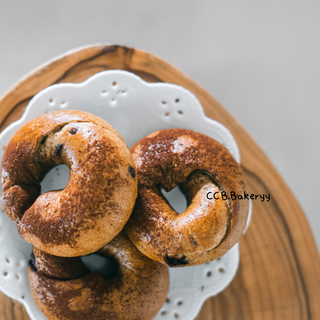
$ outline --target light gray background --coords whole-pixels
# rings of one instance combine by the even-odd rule
[[[320,249],[320,218],[319,209],[320,187],[320,153],[318,139],[320,135],[319,121],[320,117],[319,93],[320,83],[320,17],[320,2],[308,0],[230,0],[215,1],[211,0],[195,1],[183,0],[139,1],[107,0],[95,1],[66,0],[45,1],[41,0],[11,1],[0,0],[0,96],[4,93],[24,75],[48,60],[67,51],[84,45],[100,43],[107,44],[120,44],[143,49],[159,56],[176,66],[196,80],[217,98],[245,128],[264,150],[283,177],[299,201],[309,221]]]

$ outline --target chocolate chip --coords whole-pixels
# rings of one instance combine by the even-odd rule
[[[186,265],[190,263],[190,261],[186,261],[186,256],[181,257],[183,258],[169,257],[167,254],[166,256],[165,254],[164,259],[170,267],[175,266],[177,266]]]
[[[56,155],[59,156],[61,155],[64,145],[62,144],[58,145],[57,144],[55,151]]]
[[[190,241],[193,245],[197,247],[198,245],[197,241],[192,237],[190,237]]]
[[[75,128],[72,128],[70,132],[70,134],[74,135],[77,131],[79,129]]]
[[[32,251],[30,258],[29,263],[28,263],[31,268],[32,271],[35,272],[37,271],[36,264],[35,256],[34,255]]]
[[[131,174],[132,178],[135,178],[136,174],[135,169],[131,166],[129,166],[128,169],[129,173]]]
[[[41,145],[43,145],[45,143],[47,136],[43,137],[43,139],[41,141]]]

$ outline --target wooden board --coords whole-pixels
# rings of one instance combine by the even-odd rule
[[[183,73],[171,65],[155,56],[140,50],[118,46],[93,46],[65,55],[43,66],[22,80],[0,100],[0,131],[12,122],[20,118],[27,104],[36,93],[50,85],[63,82],[81,82],[98,72],[110,69],[121,69],[136,73],[147,81],[154,82],[160,81],[178,84],[190,90],[198,97],[208,116],[221,122],[231,130],[240,148],[242,163],[249,185],[249,191],[256,194],[265,193],[271,194],[271,200],[267,202],[254,201],[253,206],[253,219],[247,234],[240,240],[241,261],[239,270],[232,284],[222,293],[206,301],[196,320],[228,319],[281,320],[320,319],[320,264],[318,252],[307,221],[298,203],[276,170],[256,143],[227,111],[204,89]],[[23,307],[0,293],[0,320],[20,319],[29,319]]]

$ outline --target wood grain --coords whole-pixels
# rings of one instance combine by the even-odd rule
[[[207,92],[198,84],[173,66],[153,55],[136,49],[112,45],[89,47],[63,56],[43,66],[23,79],[0,100],[0,131],[20,117],[31,98],[38,92],[51,84],[65,82],[81,82],[96,73],[104,70],[115,69],[127,70],[135,73],[147,81],[154,82],[160,81],[178,84],[190,90],[198,97],[208,116],[219,121],[229,128],[236,139],[241,151],[242,163],[249,185],[249,191],[256,194],[268,193],[272,196],[270,202],[255,201],[253,205],[253,219],[247,234],[240,240],[241,261],[239,270],[232,284],[222,293],[206,301],[196,320],[240,319],[251,320],[320,319],[320,264],[318,252],[307,221],[298,203],[276,170],[256,143],[227,111]],[[0,293],[0,319],[9,320],[15,319],[24,320],[29,319],[23,307]]]

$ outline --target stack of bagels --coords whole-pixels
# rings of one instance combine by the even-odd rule
[[[39,308],[49,320],[93,319],[152,320],[166,299],[169,286],[168,267],[192,266],[209,262],[225,254],[239,239],[245,227],[248,211],[248,202],[222,198],[221,193],[242,193],[247,189],[241,167],[224,146],[208,136],[186,129],[168,129],[155,132],[137,142],[130,150],[121,136],[112,126],[97,116],[85,112],[65,110],[45,114],[31,121],[18,130],[6,147],[2,163],[1,178],[3,192],[1,200],[4,211],[15,222],[22,237],[34,246],[28,269],[31,292]],[[63,163],[71,169],[69,181],[65,189],[41,193],[41,182],[49,170]],[[171,191],[176,186],[180,187],[188,200],[188,208],[181,215],[173,209],[163,195],[162,190]],[[107,275],[97,270],[91,272],[81,257],[94,253],[112,262],[112,269]],[[208,200],[208,191],[217,194],[216,199]]]

